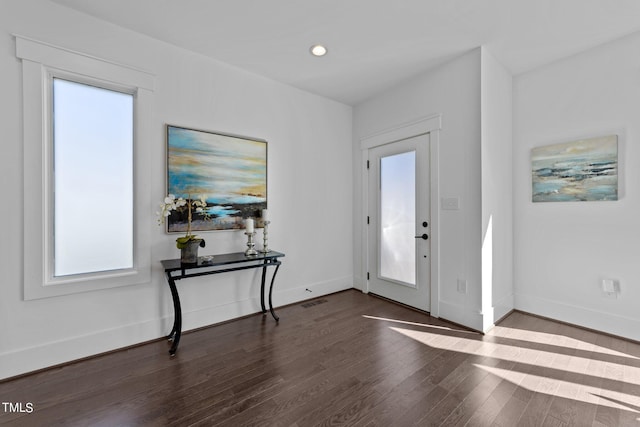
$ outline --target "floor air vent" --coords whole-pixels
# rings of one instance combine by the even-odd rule
[[[301,304],[302,307],[307,308],[317,305],[322,304],[327,302],[327,300],[325,299],[317,299],[319,300],[315,300],[307,302],[303,304]]]

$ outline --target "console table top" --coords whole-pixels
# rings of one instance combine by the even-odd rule
[[[241,252],[220,254],[208,256],[199,256],[197,264],[193,264],[183,265],[179,259],[174,259],[162,260],[161,263],[165,271],[166,272],[185,269],[194,269],[219,266],[233,264],[257,261],[273,260],[285,256],[283,253],[275,251],[272,251],[265,253],[260,252],[256,255],[248,256]]]

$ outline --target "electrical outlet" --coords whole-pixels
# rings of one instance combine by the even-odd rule
[[[467,292],[467,281],[463,279],[458,279],[457,282],[457,292],[459,293],[466,294]]]

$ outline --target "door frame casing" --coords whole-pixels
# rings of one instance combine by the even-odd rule
[[[440,198],[439,185],[439,132],[441,128],[441,114],[425,117],[390,128],[360,139],[360,144],[362,163],[362,206],[366,216],[370,216],[369,207],[369,184],[367,163],[369,159],[368,150],[372,148],[405,139],[429,133],[430,177],[430,251],[431,255],[430,278],[430,314],[434,317],[439,317],[439,291],[440,285],[439,274],[440,254],[439,233],[439,202]],[[366,279],[367,273],[371,271],[369,264],[369,237],[367,220],[363,217],[361,234],[362,242],[362,276],[365,280],[364,293],[369,293],[369,280]]]

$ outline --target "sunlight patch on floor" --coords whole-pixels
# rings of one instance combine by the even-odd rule
[[[613,408],[640,414],[640,365],[636,362],[637,358],[618,351],[592,344],[590,349],[581,351],[576,348],[577,343],[565,336],[532,332],[526,335],[515,336],[512,330],[504,330],[506,336],[501,337],[494,333],[494,339],[503,338],[507,343],[469,338],[455,334],[455,336],[447,335],[446,331],[434,332],[391,326],[390,329],[425,345],[453,353],[462,353],[478,357],[469,360],[472,365],[527,390],[560,398]],[[510,367],[505,369],[497,365]]]
[[[487,336],[506,337],[514,339],[544,344],[559,345],[555,343],[561,342],[563,346],[580,350],[593,351],[604,354],[630,358],[640,360],[640,355],[631,354],[627,352],[619,351],[603,346],[598,345],[594,343],[578,339],[570,336],[532,330],[513,328],[506,326],[497,325],[491,331],[487,333]]]
[[[501,378],[511,382],[531,391],[539,393],[543,393],[547,390],[553,390],[552,396],[579,401],[591,404],[605,406],[623,410],[630,411],[640,414],[640,396],[635,395],[572,382],[558,379],[554,379],[529,373],[525,374],[529,377],[528,382],[537,386],[529,387],[522,383],[517,372],[479,364],[473,365]]]
[[[478,333],[476,332],[466,330],[447,327],[423,323],[411,322],[397,319],[393,319],[373,316],[365,315],[361,315],[365,318],[369,319],[385,321],[389,322],[398,323],[436,329],[456,332],[459,333],[463,333],[467,334],[478,335]]]
[[[390,327],[390,329],[428,346],[445,350],[460,352],[473,355],[495,357],[503,361],[526,363],[541,358],[551,359],[556,358],[558,362],[574,360],[568,364],[562,371],[578,374],[584,374],[582,364],[594,360],[589,358],[581,357],[574,354],[564,354],[540,349],[523,347],[515,345],[503,344],[486,341],[482,341],[478,348],[473,351],[467,351],[461,348],[460,342],[478,343],[478,339],[472,339],[456,336],[450,336],[439,333],[434,333],[396,327]],[[601,368],[618,369],[625,368],[637,370],[640,377],[640,367],[635,367],[619,363],[599,361]],[[558,344],[540,343],[559,347]]]

